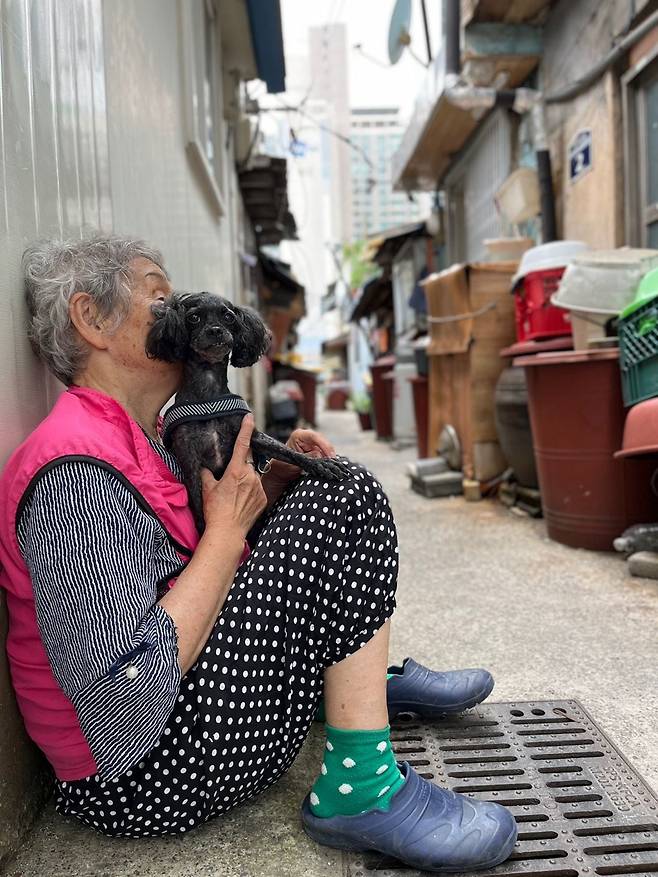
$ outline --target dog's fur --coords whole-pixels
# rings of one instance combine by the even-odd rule
[[[239,307],[214,294],[204,292],[196,294],[174,294],[165,301],[152,307],[155,320],[147,337],[146,352],[149,357],[171,362],[184,361],[184,382],[176,397],[177,405],[210,401],[228,393],[227,369],[229,362],[235,367],[247,367],[257,362],[270,346],[271,338],[269,331],[257,313],[249,308]],[[231,457],[244,414],[237,412],[217,419],[177,424],[172,430],[172,450],[182,470],[196,524],[200,532],[204,530],[203,506],[200,469],[206,467],[212,471],[216,479],[221,478]],[[290,463],[315,476],[327,480],[340,480],[350,473],[338,459],[316,459],[298,453],[262,432],[254,430],[251,440],[252,451],[257,455]]]

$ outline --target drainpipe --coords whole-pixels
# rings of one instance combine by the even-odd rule
[[[452,0],[443,0],[443,7],[442,14],[444,27],[445,57],[446,81],[450,77],[459,78],[461,67],[461,24],[460,17],[461,13],[460,2],[452,2]]]
[[[529,111],[532,115],[541,203],[542,237],[544,243],[555,240],[557,232],[551,163],[546,134],[545,107],[542,93],[532,89],[499,90],[494,88],[477,87],[460,84],[461,64],[461,42],[460,0],[444,0],[443,5],[446,67],[445,96],[449,101],[464,110],[486,110],[498,106],[508,107],[521,115]]]

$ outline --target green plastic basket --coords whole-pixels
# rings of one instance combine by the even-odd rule
[[[620,352],[620,363],[624,404],[628,408],[641,401],[658,396],[658,298],[653,298],[620,319],[618,331]]]

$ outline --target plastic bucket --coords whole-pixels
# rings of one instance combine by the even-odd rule
[[[567,545],[595,550],[612,550],[614,539],[632,524],[656,520],[658,515],[658,499],[651,488],[653,475],[658,466],[658,456],[633,459],[615,459],[613,455],[622,445],[624,418],[617,350],[541,354],[514,359],[514,366],[525,366],[531,424],[544,513],[550,538]]]
[[[553,268],[528,273],[517,286],[515,292],[515,309],[517,338],[518,342],[571,335],[571,327],[564,310],[552,305],[551,298],[558,288],[565,268]]]
[[[383,376],[391,370],[395,362],[395,356],[389,355],[380,358],[371,365],[373,410],[376,434],[378,439],[392,439],[393,428],[392,419],[392,383],[383,380]]]

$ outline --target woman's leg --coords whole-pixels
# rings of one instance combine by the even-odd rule
[[[513,849],[518,831],[512,813],[499,805],[472,800],[443,789],[419,777],[408,764],[398,765],[391,747],[387,703],[387,675],[389,626],[387,620],[359,650],[351,652],[325,669],[326,744],[319,775],[302,806],[302,822],[307,833],[318,842],[346,850],[375,850],[395,857],[412,866],[431,871],[466,871],[489,868],[505,860]],[[376,534],[380,545],[367,544],[369,552],[357,551],[359,562],[380,549],[397,574],[396,539],[393,523],[383,511],[384,524],[375,520],[370,532]],[[352,575],[363,573],[363,567],[346,564]],[[381,493],[382,509],[388,507]]]
[[[386,688],[390,626],[389,619],[361,649],[325,671],[325,687],[324,692],[327,723],[335,728],[348,729],[383,729],[388,723]]]
[[[309,803],[314,816],[321,818],[348,816],[377,808],[388,810],[392,800],[404,781],[396,762],[391,744],[386,701],[386,673],[390,623],[388,620],[361,649],[325,671],[326,741],[322,764],[309,796]]]
[[[265,790],[289,768],[307,736],[323,690],[325,673],[341,680],[335,692],[349,703],[349,677],[356,686],[352,661],[372,663],[371,670],[359,669],[380,683],[383,725],[386,623],[393,611],[397,569],[397,545],[391,512],[380,485],[367,470],[352,463],[352,477],[342,482],[323,482],[303,476],[269,511],[250,556],[239,568],[225,604],[199,659],[182,680],[180,696],[163,734],[147,757],[118,780],[105,782],[96,777],[74,784],[60,784],[57,809],[109,834],[137,837],[185,832]]]

